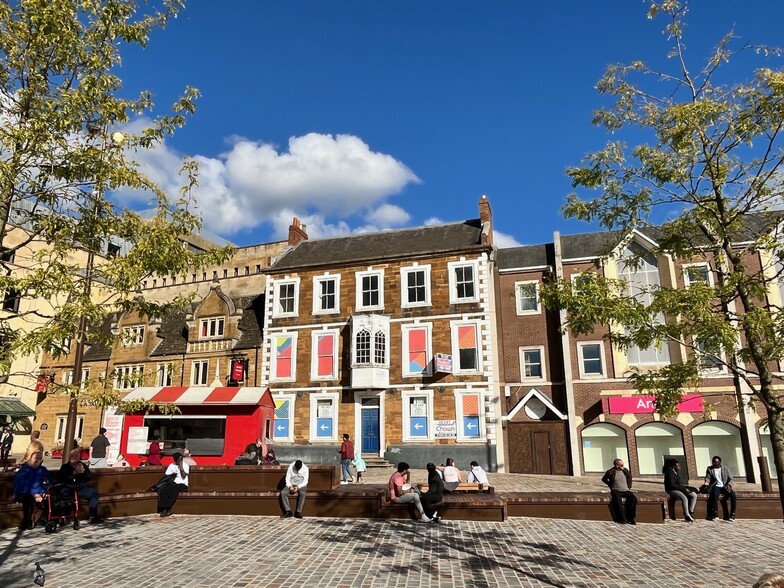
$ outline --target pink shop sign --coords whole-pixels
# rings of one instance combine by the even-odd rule
[[[612,414],[637,413],[642,413],[649,414],[655,412],[654,402],[654,396],[637,396],[623,397],[617,396],[606,398],[606,412]],[[695,412],[699,413],[704,411],[703,402],[703,397],[698,394],[684,395],[683,400],[678,405],[678,412],[685,412],[690,413]]]

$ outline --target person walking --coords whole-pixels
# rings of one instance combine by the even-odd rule
[[[682,484],[679,477],[680,465],[677,459],[672,458],[665,460],[663,469],[665,490],[669,496],[680,500],[683,506],[685,522],[694,523],[694,511],[697,500],[697,492],[690,487]],[[670,514],[674,515],[674,512]]]
[[[341,458],[342,472],[342,477],[341,484],[346,484],[354,481],[350,469],[351,462],[355,457],[353,441],[351,442],[349,434],[345,433],[343,436],[343,440],[340,449],[336,450],[340,453]]]
[[[183,460],[183,456],[180,452],[176,452],[172,455],[173,463],[168,466],[165,472],[165,476],[174,476],[172,482],[164,486],[158,494],[157,508],[161,517],[169,517],[172,513],[172,509],[180,493],[188,490],[189,484],[189,478],[188,480],[190,466]]]
[[[361,484],[365,482],[363,475],[367,468],[366,463],[359,452],[356,452],[353,462],[356,472],[356,482]]]
[[[280,491],[280,498],[284,511],[281,518],[288,518],[293,516],[300,519],[303,518],[302,511],[304,507],[309,479],[309,469],[301,460],[297,460],[288,466],[285,482],[286,486]],[[290,496],[297,496],[296,511],[292,514],[291,508],[289,500]]]
[[[31,458],[34,453],[41,453],[42,457],[44,454],[44,448],[43,444],[39,440],[40,435],[40,431],[36,430],[32,432],[30,438],[30,442],[27,448],[24,456],[19,464],[20,466],[26,464]]]
[[[89,451],[89,458],[88,463],[91,468],[103,468],[107,467],[107,449],[111,444],[106,435],[107,430],[103,427],[99,427],[99,434],[92,440]]]
[[[625,468],[623,460],[619,459],[615,459],[613,463],[613,468],[606,471],[601,481],[610,488],[611,496],[611,505],[614,519],[621,524],[627,524],[636,525],[636,518],[637,498],[632,491],[632,476],[629,470]],[[625,499],[625,509],[623,503]]]
[[[8,458],[13,444],[14,436],[10,428],[6,426],[3,429],[2,434],[0,437],[0,460],[2,460],[3,467],[3,471],[7,471]]]
[[[732,486],[733,478],[728,466],[722,465],[722,459],[718,455],[712,457],[712,464],[707,468],[704,483],[709,486],[708,499],[708,509],[707,520],[712,521],[718,516],[718,502],[721,495],[723,518],[726,521],[734,522],[736,517],[736,512],[737,498]],[[728,500],[731,504],[728,510]]]

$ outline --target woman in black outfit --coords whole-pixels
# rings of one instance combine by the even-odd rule
[[[434,464],[429,462],[426,467],[428,472],[428,491],[419,495],[424,513],[433,522],[439,522],[441,518],[437,516],[437,511],[433,510],[433,505],[441,501],[443,496],[444,483]]]

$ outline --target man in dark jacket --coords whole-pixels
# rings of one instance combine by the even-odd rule
[[[632,484],[632,477],[630,471],[624,467],[624,462],[620,459],[615,459],[613,463],[613,468],[606,471],[601,481],[610,488],[611,494],[611,506],[617,523],[626,524],[636,525],[636,515],[637,499],[635,495],[631,490]],[[625,509],[623,504],[625,498]]]
[[[99,523],[103,520],[98,516],[99,494],[96,489],[87,485],[92,478],[92,474],[88,466],[79,460],[80,454],[80,450],[77,449],[70,452],[69,457],[69,461],[62,465],[57,475],[57,482],[70,486],[68,492],[73,492],[72,488],[76,488],[77,494],[80,499],[89,501],[89,519],[90,523]]]
[[[720,495],[722,498],[722,507],[724,520],[733,522],[736,517],[736,508],[737,500],[736,495],[732,487],[733,478],[728,467],[722,464],[721,456],[712,456],[712,465],[707,468],[705,478],[705,484],[709,486],[708,507],[708,514],[707,519],[712,522],[718,515],[718,500]],[[728,511],[728,499],[730,503],[730,508]]]

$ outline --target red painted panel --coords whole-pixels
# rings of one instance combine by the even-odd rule
[[[638,413],[650,414],[656,411],[653,404],[654,396],[636,396],[624,397],[616,396],[607,398],[607,412],[611,414]],[[682,402],[678,404],[678,412],[704,412],[703,397],[698,394],[692,394],[690,395],[684,395]]]
[[[229,403],[236,395],[240,388],[238,387],[216,387],[204,400],[205,403]]]
[[[177,401],[187,389],[187,387],[164,387],[150,399],[152,402],[167,403],[173,403]]]

